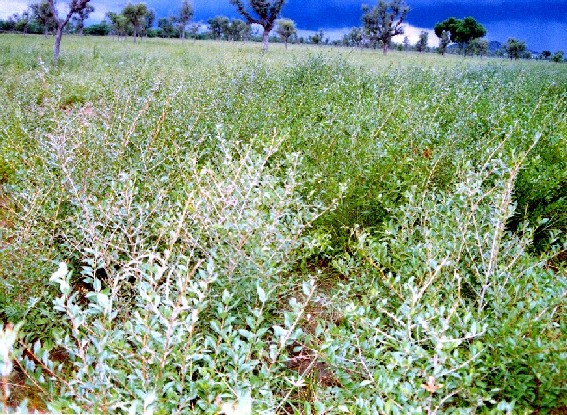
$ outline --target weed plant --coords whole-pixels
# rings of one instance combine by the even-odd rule
[[[567,409],[567,349],[565,238],[567,204],[567,71],[564,65],[395,53],[308,47],[274,48],[265,55],[253,44],[146,39],[138,44],[106,38],[65,38],[60,66],[49,66],[50,41],[39,36],[0,36],[1,95],[0,110],[0,306],[3,320],[19,325],[20,339],[6,347],[28,387],[38,391],[45,409],[56,412],[285,414],[550,413]],[[18,407],[3,394],[4,411]]]

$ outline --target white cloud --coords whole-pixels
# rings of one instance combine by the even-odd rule
[[[28,9],[28,1],[10,0],[0,0],[0,19],[5,19],[11,16],[15,13],[21,14],[24,11]]]
[[[415,44],[419,39],[421,32],[425,31],[429,34],[428,39],[428,46],[437,48],[439,41],[433,30],[413,26],[408,24],[404,24],[404,34],[393,37],[393,41],[397,43],[402,43],[405,36],[407,36],[411,44]],[[323,29],[324,35],[324,39],[328,37],[330,41],[338,40],[342,40],[344,35],[352,30],[352,27],[345,28]],[[319,31],[298,29],[298,36],[306,38],[315,35]]]

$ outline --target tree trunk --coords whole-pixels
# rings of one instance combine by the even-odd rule
[[[383,45],[383,55],[387,55],[388,49],[388,42],[384,42]]]
[[[63,26],[59,26],[56,31],[55,36],[53,54],[53,65],[57,65],[60,53],[60,49],[61,41],[63,33]]]
[[[269,33],[270,31],[268,29],[264,28],[263,37],[263,48],[264,52],[267,52],[268,50],[269,37]]]
[[[181,30],[180,35],[180,39],[184,40],[185,38],[185,30],[183,30],[185,29]]]
[[[286,37],[285,42],[285,48],[287,51],[288,45],[288,41]]]

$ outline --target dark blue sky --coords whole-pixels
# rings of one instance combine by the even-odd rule
[[[421,0],[406,0],[411,9],[408,18],[408,23],[413,26],[431,30],[436,23],[450,16],[461,18],[472,15],[488,29],[487,39],[504,42],[510,37],[515,37],[527,42],[529,48],[536,50],[567,50],[567,0],[478,0],[474,1],[464,0],[449,1]],[[294,20],[300,29],[317,30],[321,28],[328,30],[360,26],[362,0],[288,0],[281,14]],[[204,21],[216,14],[235,16],[234,9],[227,0],[194,0],[195,19]],[[173,2],[160,0],[148,0],[157,10],[164,14],[175,12],[176,8]],[[375,5],[376,1],[365,1],[370,5]]]
[[[417,29],[410,33],[418,33],[422,29],[432,29],[435,23],[451,16],[459,18],[473,16],[488,29],[487,39],[505,42],[508,37],[515,37],[525,41],[530,49],[538,51],[547,49],[552,51],[563,50],[567,53],[567,0],[431,0],[406,0],[411,9],[408,18],[408,23]],[[299,29],[308,30],[324,29],[328,34],[339,36],[341,30],[360,25],[361,4],[365,2],[372,5],[378,1],[352,0],[289,0],[284,7],[282,15],[295,20]],[[234,7],[230,5],[229,0],[193,0],[195,11],[195,20],[205,22],[211,17],[218,14],[236,17]],[[132,0],[132,2],[144,1],[155,10],[159,17],[175,14],[182,0]],[[101,20],[107,11],[119,11],[129,0],[90,0],[97,10],[92,20]],[[0,0],[0,18],[4,18],[13,13],[23,11],[30,0]],[[432,33],[430,43],[435,45],[438,41]]]

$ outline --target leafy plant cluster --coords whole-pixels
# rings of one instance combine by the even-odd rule
[[[9,325],[1,328],[2,385],[13,384],[10,394],[3,388],[2,410],[13,410],[24,401],[13,378],[43,399],[42,409],[57,412],[299,414],[515,413],[564,411],[566,404],[567,283],[562,255],[565,250],[566,74],[563,67],[537,63],[440,60],[404,61],[367,53],[301,55],[296,51],[263,55],[249,46],[215,44],[214,56],[203,46],[151,40],[128,52],[107,39],[75,39],[58,67],[49,66],[49,41],[18,43],[16,36],[0,59],[5,74],[0,90],[7,99],[0,104],[1,207],[0,220],[0,305],[5,322],[21,322],[17,342]]]

